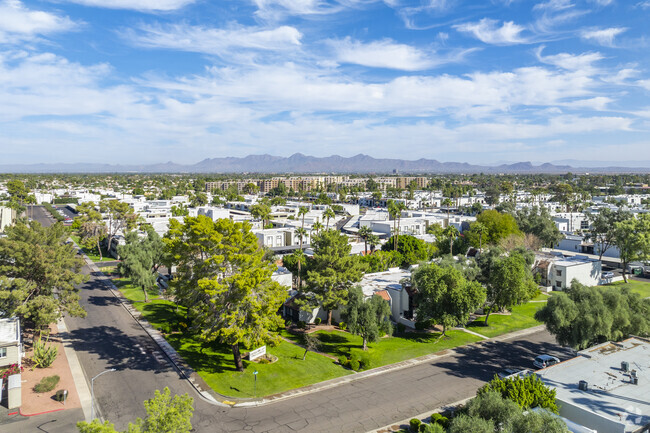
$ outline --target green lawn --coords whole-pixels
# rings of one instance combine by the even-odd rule
[[[375,343],[368,343],[369,349],[368,353],[372,361],[372,368],[394,363],[475,342],[480,341],[480,338],[462,331],[452,330],[447,332],[448,338],[439,338],[441,333],[408,332],[398,336],[386,337]],[[348,356],[352,349],[362,349],[362,338],[349,333],[340,331],[318,331],[317,333],[322,343],[321,351],[337,357],[344,355]],[[295,341],[299,341],[299,337],[286,332],[285,336]]]
[[[88,251],[86,249],[82,248],[85,254],[94,262],[99,262],[100,258],[99,253],[95,246],[92,250]],[[102,248],[103,257],[102,257],[101,261],[114,261],[115,259],[107,254],[106,249]],[[81,238],[77,235],[71,235],[70,238],[73,239],[76,244],[81,248]]]
[[[144,302],[144,293],[141,287],[136,287],[132,285],[130,279],[124,278],[116,278],[118,279],[113,279],[113,283],[119,288],[123,295],[135,303],[140,302]],[[159,299],[160,294],[157,286],[147,290],[149,300]]]
[[[245,398],[270,395],[346,375],[351,373],[327,357],[309,352],[305,361],[302,361],[304,350],[290,343],[283,342],[276,347],[267,347],[269,353],[278,357],[278,361],[272,364],[256,364],[244,360],[245,372],[235,371],[231,348],[217,343],[203,343],[191,335],[178,332],[166,335],[166,339],[213,390],[225,396]],[[170,301],[159,299],[146,303],[137,301],[134,305],[153,326],[165,332],[184,328],[183,316],[185,311],[181,306],[176,313],[176,306]],[[141,293],[130,289],[127,284],[120,289],[130,300],[142,299]],[[257,391],[254,390],[254,370],[258,370]],[[242,347],[242,353],[248,351]]]
[[[628,283],[620,282],[615,282],[610,285],[622,288],[626,287],[629,288],[632,292],[640,294],[642,298],[650,297],[650,282],[639,281],[633,280],[628,280]]]
[[[514,307],[510,315],[503,315],[491,314],[489,318],[489,326],[484,326],[485,321],[484,317],[479,318],[472,322],[467,327],[468,329],[489,337],[493,337],[507,333],[536,326],[541,324],[534,319],[535,312],[547,304],[540,302],[530,302],[525,304]]]

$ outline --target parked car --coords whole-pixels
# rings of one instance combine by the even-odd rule
[[[603,272],[601,276],[602,279],[610,279],[614,277],[614,273],[610,271],[606,272]]]
[[[533,364],[536,368],[541,369],[554,365],[560,362],[560,360],[556,357],[550,355],[544,354],[536,357],[533,363]]]

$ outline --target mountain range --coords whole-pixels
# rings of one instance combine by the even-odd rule
[[[441,162],[434,159],[424,159],[412,160],[377,158],[362,154],[349,157],[334,155],[327,157],[315,157],[297,153],[288,157],[273,156],[268,154],[239,157],[208,158],[195,164],[178,164],[173,162],[145,165],[119,165],[90,163],[38,164],[24,164],[20,165],[0,164],[0,173],[238,173],[277,173],[296,174],[315,173],[406,174],[436,174],[505,173],[512,174],[541,173],[560,174],[569,172],[578,173],[650,173],[650,167],[610,166],[595,167],[591,164],[587,167],[546,163],[534,165],[530,162],[518,162],[493,166],[454,162]]]

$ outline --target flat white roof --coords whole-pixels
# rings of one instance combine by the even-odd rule
[[[578,352],[579,356],[536,372],[546,384],[555,388],[558,399],[616,422],[622,422],[626,424],[625,432],[632,432],[650,423],[650,342],[636,338],[630,338],[620,343],[606,343]],[[621,364],[624,360],[629,363],[629,370],[635,370],[638,377],[638,385],[631,384],[631,374],[622,371]],[[580,390],[578,384],[581,379],[588,383],[588,391]]]
[[[9,318],[5,319],[0,319],[0,345],[4,345],[19,342],[20,340],[20,324],[18,318]]]
[[[411,271],[392,268],[393,269],[385,272],[365,274],[360,283],[365,296],[371,296],[376,292],[387,289],[398,290],[403,290],[400,282],[403,278],[407,278],[411,276]]]

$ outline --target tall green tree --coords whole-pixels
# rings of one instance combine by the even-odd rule
[[[134,229],[135,227],[137,219],[137,215],[133,213],[130,207],[127,203],[116,200],[105,200],[100,202],[100,212],[108,214],[108,225],[107,229],[108,241],[108,249],[110,250],[113,239],[118,232]]]
[[[534,206],[531,208],[523,208],[516,212],[514,216],[517,224],[522,232],[535,235],[542,241],[545,247],[553,248],[562,240],[563,236],[552,219],[547,209]]]
[[[324,211],[323,216],[325,219],[326,217],[326,230],[329,230],[329,227],[330,219],[335,218],[336,215],[335,214],[334,210],[330,207],[329,207]]]
[[[509,255],[499,257],[492,264],[487,287],[487,297],[485,325],[487,326],[491,311],[509,310],[513,307],[531,299],[535,294],[537,290],[537,285],[534,280],[532,273],[524,257],[520,254],[513,251]]]
[[[630,216],[624,220],[614,223],[613,240],[619,251],[619,255],[623,269],[623,278],[627,283],[627,268],[629,263],[635,260],[645,260],[650,254],[649,250],[650,246],[650,214],[640,214],[638,217]]]
[[[250,207],[250,213],[254,218],[258,218],[262,220],[262,224],[263,228],[266,226],[270,218],[271,213],[271,209],[269,205],[263,204],[256,204]]]
[[[96,208],[95,204],[92,202],[86,202],[79,205],[76,209],[79,214],[80,227],[79,231],[81,244],[88,252],[96,247],[101,261],[103,257],[103,253],[100,244],[101,240],[105,237],[107,230],[106,226],[103,221],[101,213]]]
[[[85,280],[85,276],[80,273],[83,263],[72,246],[63,243],[68,237],[67,230],[59,222],[47,228],[34,221],[28,225],[20,223],[6,229],[7,238],[0,238],[0,274],[14,280],[11,284],[6,283],[0,287],[0,298],[19,300],[12,309],[0,308],[0,313],[8,317],[17,315],[32,322],[37,329],[43,329],[66,314],[77,317],[85,317],[86,313],[79,304],[79,291],[76,286]]]
[[[554,335],[559,344],[570,346],[579,350],[607,341],[619,341],[630,335],[650,336],[650,299],[641,299],[640,295],[630,292],[628,288],[621,289],[610,286],[587,287],[573,280],[570,291],[558,293],[550,298],[546,305],[535,313],[536,320],[543,322],[550,333]]]
[[[460,271],[451,267],[443,268],[434,264],[420,266],[414,273],[412,279],[414,286],[418,292],[417,303],[417,317],[419,321],[431,320],[443,326],[443,335],[446,335],[447,328],[466,323],[471,313],[477,310],[484,302],[486,298],[485,290],[480,283],[467,280]]]
[[[399,252],[402,260],[399,266],[406,267],[427,260],[429,256],[430,249],[426,242],[409,235],[401,235],[397,244],[397,252]],[[394,237],[391,237],[382,247],[382,251],[394,251]]]
[[[364,240],[364,254],[366,254],[368,250],[368,238],[372,233],[372,229],[368,226],[363,226],[359,228],[358,234],[360,238]]]
[[[365,271],[365,266],[361,261],[359,256],[350,255],[351,248],[347,236],[334,230],[326,230],[312,240],[312,245],[314,252],[313,258],[309,262],[306,281],[307,285],[307,291],[312,295],[309,299],[321,306],[328,312],[327,324],[332,325],[332,311],[347,304],[350,288],[360,281]]]
[[[392,329],[390,318],[391,311],[388,302],[379,296],[374,295],[366,300],[361,288],[357,286],[350,288],[347,306],[343,307],[342,315],[347,325],[349,332],[355,335],[362,337],[363,343],[363,350],[366,351],[368,342],[376,342],[384,335],[391,333]]]
[[[597,213],[588,214],[590,225],[586,238],[599,246],[598,254],[601,261],[603,256],[609,248],[615,244],[616,240],[616,223],[623,221],[630,218],[629,213],[622,210],[613,211],[605,207]]]
[[[240,223],[227,219],[212,220],[204,216],[186,218],[182,224],[172,219],[170,229],[165,239],[169,261],[177,266],[177,277],[171,283],[175,294],[188,309],[193,327],[205,341],[217,340],[231,346],[236,370],[243,371],[243,365],[239,344],[249,348],[264,344],[277,344],[280,340],[277,330],[283,323],[277,312],[288,295],[285,289],[270,278],[275,268],[272,264],[263,260],[264,252],[259,248],[256,236],[251,232],[249,223]]]
[[[132,284],[142,288],[145,302],[148,302],[148,291],[157,286],[157,270],[162,265],[164,258],[164,243],[158,234],[148,225],[146,236],[141,238],[136,231],[128,232],[125,238],[125,244],[118,247],[118,254],[121,259],[118,269],[122,275],[131,279]]]
[[[477,247],[483,244],[498,245],[501,240],[506,238],[511,235],[520,235],[521,233],[513,216],[509,214],[499,212],[495,210],[486,210],[478,215],[475,223],[470,225],[470,229],[466,234],[471,245]],[[482,234],[479,241],[479,234],[472,227],[479,223],[485,227],[487,232]]]

